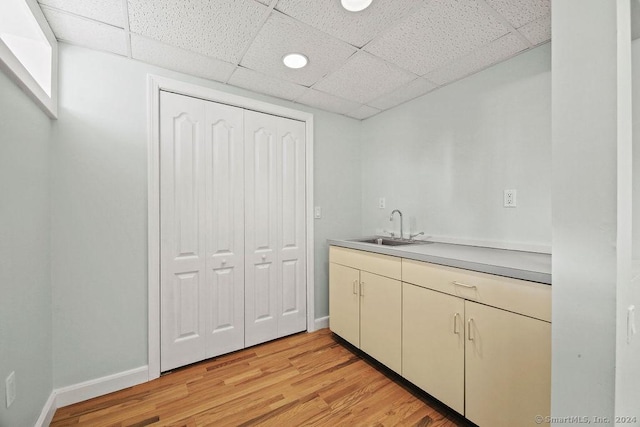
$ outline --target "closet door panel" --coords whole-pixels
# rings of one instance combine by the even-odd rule
[[[280,302],[278,298],[278,284],[281,279],[277,266],[277,242],[276,238],[277,226],[277,147],[278,117],[249,111],[244,111],[245,123],[245,329],[245,346],[251,346],[277,337],[277,324]]]
[[[306,188],[305,183],[305,123],[293,120],[278,118],[278,171],[277,175],[278,187],[277,207],[278,227],[277,232],[279,267],[281,274],[281,288],[279,292],[281,303],[278,322],[278,336],[283,336],[306,330],[306,266],[305,201]]]
[[[305,123],[180,95],[162,92],[161,97],[160,137],[161,271],[161,370],[164,371],[270,340],[306,329],[306,248]]]
[[[205,189],[203,148],[204,134],[204,110],[202,101],[183,96],[161,92],[161,119],[160,142],[161,173],[160,180],[161,202],[161,326],[161,370],[164,371],[200,360],[205,357],[205,332],[207,289],[205,282],[205,207],[203,202]]]
[[[207,334],[206,356],[207,358],[244,348],[244,149],[243,110],[238,108],[204,101],[205,105],[205,135],[206,211],[206,278],[209,297],[206,328]]]

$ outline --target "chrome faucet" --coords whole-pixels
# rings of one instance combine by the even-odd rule
[[[404,238],[403,229],[403,216],[402,212],[397,209],[396,209],[391,212],[390,219],[388,220],[393,221],[393,216],[396,212],[399,214],[400,218],[400,238]]]

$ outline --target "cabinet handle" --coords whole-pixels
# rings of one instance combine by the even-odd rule
[[[363,297],[364,297],[364,288],[365,282],[361,282],[360,285],[360,296]]]
[[[473,318],[470,318],[467,323],[468,325],[468,332],[467,337],[469,341],[474,341],[474,337],[472,335],[472,328]]]
[[[453,322],[454,323],[453,332],[455,334],[460,334],[460,332],[458,324],[458,319],[460,318],[460,314],[455,312]]]
[[[457,286],[458,286],[470,289],[477,289],[477,286],[475,285],[470,285],[462,283],[457,281],[453,281],[452,283]]]
[[[357,286],[358,280],[354,280],[353,285],[353,294],[356,295],[357,295],[358,291],[357,293]]]

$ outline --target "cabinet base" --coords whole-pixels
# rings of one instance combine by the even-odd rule
[[[424,391],[389,368],[379,362],[332,331],[332,335],[335,341],[366,362],[388,378],[408,391],[423,402],[423,403],[446,417],[458,426],[463,427],[478,427],[473,423],[454,410]]]

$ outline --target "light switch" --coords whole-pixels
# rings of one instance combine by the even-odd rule
[[[316,219],[320,219],[322,215],[322,210],[320,206],[316,206],[314,209],[314,218]]]

